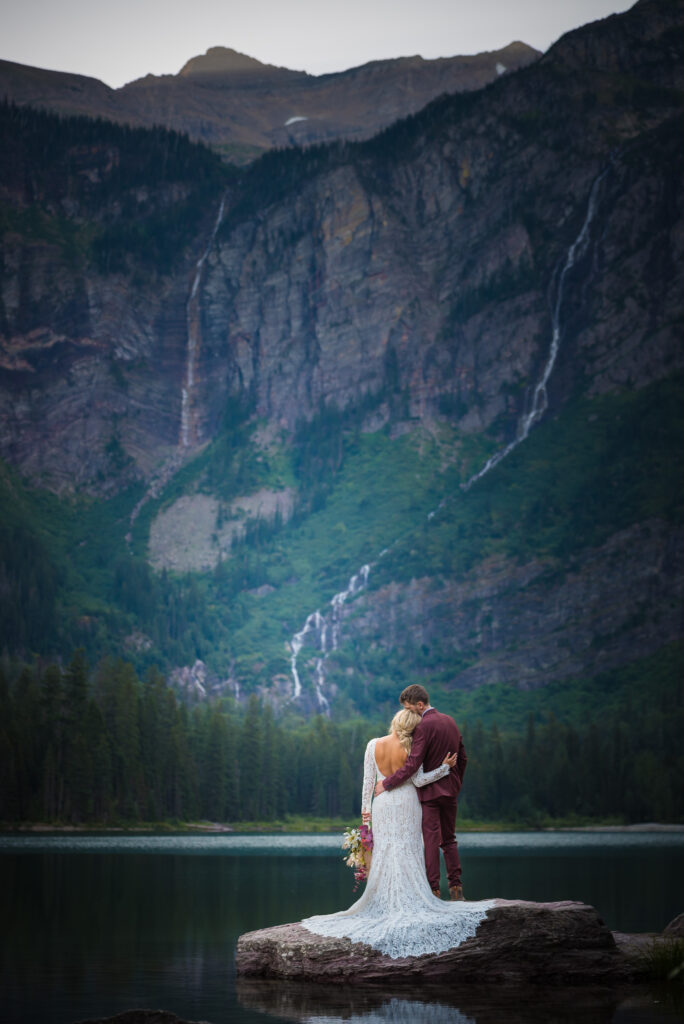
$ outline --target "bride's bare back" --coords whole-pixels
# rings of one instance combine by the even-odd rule
[[[419,769],[413,780],[388,791],[372,802],[374,847],[372,865],[363,895],[348,911],[305,919],[302,924],[309,932],[324,936],[349,938],[352,943],[361,942],[394,959],[414,957],[453,949],[474,935],[492,903],[447,902],[436,899],[430,890],[425,871],[421,807],[416,788]],[[384,775],[404,763],[407,755],[396,737],[390,736],[369,740],[364,757],[364,776],[361,805],[363,814],[369,813],[378,770]],[[423,775],[424,785],[443,777],[449,769],[445,765]]]
[[[377,739],[375,749],[375,757],[378,768],[380,772],[383,776],[388,777],[403,766],[408,756],[407,752],[402,746],[395,732],[393,732],[388,735]]]

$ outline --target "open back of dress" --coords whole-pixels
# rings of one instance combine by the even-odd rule
[[[362,897],[347,910],[330,915],[313,916],[300,922],[311,932],[325,936],[344,937],[367,944],[393,958],[443,952],[459,945],[472,936],[494,902],[442,902],[432,894],[425,873],[421,824],[422,815],[415,785],[410,781],[376,798],[371,808],[374,843],[371,869]],[[375,738],[368,745],[364,763],[363,808],[370,808],[370,798],[377,779],[383,779],[375,760]]]

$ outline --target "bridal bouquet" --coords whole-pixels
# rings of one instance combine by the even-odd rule
[[[345,856],[345,863],[353,869],[355,882],[354,890],[355,892],[359,884],[367,879],[370,868],[373,845],[373,838],[372,829],[370,823],[354,828],[347,828],[343,834],[342,849],[350,851]]]

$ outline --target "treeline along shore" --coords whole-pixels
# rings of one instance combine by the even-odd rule
[[[280,821],[303,817],[353,820],[359,816],[363,755],[368,738],[385,730],[386,724],[359,719],[338,723],[319,716],[306,721],[286,713],[276,717],[271,706],[251,695],[243,707],[228,699],[187,707],[154,669],[142,680],[125,660],[104,660],[91,672],[82,650],[77,650],[65,670],[55,664],[3,665],[0,677],[0,822],[12,828],[24,822],[110,827],[122,823],[207,820],[228,823]],[[483,822],[509,822],[534,827],[554,821],[683,822],[682,699],[673,703],[669,685],[661,693],[651,691],[642,705],[631,702],[608,725],[594,720],[579,726],[531,713],[525,730],[511,732],[477,722],[461,723],[469,759],[460,805],[461,818]]]

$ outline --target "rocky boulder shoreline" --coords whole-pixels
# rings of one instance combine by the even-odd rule
[[[467,1018],[476,1021],[506,1020],[510,1024],[548,1023],[571,1024],[580,1019],[597,1024],[611,1024],[618,1009],[658,1023],[670,1021],[668,1002],[680,998],[660,985],[656,992],[649,982],[648,952],[684,938],[684,914],[680,914],[661,933],[627,934],[609,931],[594,907],[578,902],[541,903],[497,900],[474,936],[455,949],[437,955],[394,960],[361,943],[316,936],[295,922],[244,934],[238,939],[236,994],[241,1007],[305,1024],[324,1019],[334,1024],[341,1021],[414,1020],[442,1022]],[[189,1022],[161,1009],[132,1009],[114,1016],[81,1021],[77,1024],[208,1024],[204,1021]]]
[[[639,964],[639,954],[652,942],[673,940],[675,934],[634,936],[610,932],[594,907],[578,902],[535,903],[523,901],[497,900],[472,938],[443,953],[395,960],[364,944],[345,939],[317,936],[295,922],[243,934],[237,942],[236,965],[238,976],[288,979],[342,984],[348,981],[374,983],[389,979],[411,985],[417,981],[523,984],[626,984],[643,978],[645,968]]]

